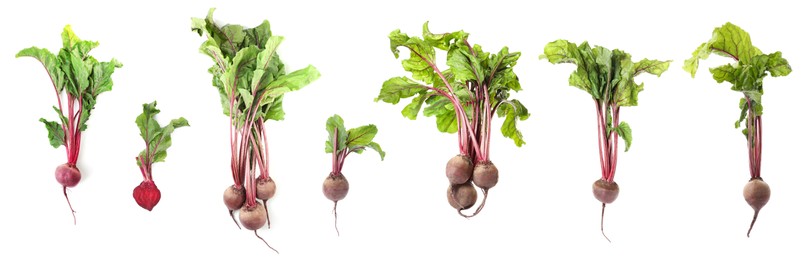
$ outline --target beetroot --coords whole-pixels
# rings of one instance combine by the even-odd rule
[[[152,210],[160,200],[161,196],[161,192],[160,191],[152,180],[145,180],[140,183],[133,191],[133,196],[138,205],[143,208],[149,211],[153,211]]]
[[[462,184],[468,181],[472,176],[474,172],[473,165],[471,160],[467,155],[460,154],[455,156],[449,160],[446,166],[446,176],[451,184]]]
[[[74,164],[66,163],[58,166],[55,171],[55,176],[58,183],[65,187],[71,188],[76,186],[79,182],[81,178],[81,174],[78,168]]]
[[[754,215],[749,228],[747,235],[749,237],[759,213],[762,208],[766,205],[770,198],[771,191],[767,183],[763,181],[761,177],[756,177],[749,180],[749,182],[745,185],[743,193],[746,201],[752,208],[754,211]]]

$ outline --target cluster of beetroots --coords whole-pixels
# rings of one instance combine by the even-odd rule
[[[256,197],[263,202],[257,202],[256,207],[248,207],[245,205],[246,195],[245,187],[239,187],[232,185],[225,189],[223,196],[224,203],[228,209],[232,217],[234,211],[239,210],[239,219],[242,226],[249,230],[257,230],[262,228],[266,223],[269,229],[269,215],[265,206],[267,201],[273,197],[276,191],[276,187],[275,183],[271,177],[264,178],[258,175],[255,182]]]
[[[498,181],[498,168],[491,162],[478,163],[475,167],[472,159],[465,155],[460,154],[450,159],[446,166],[446,176],[450,183],[447,192],[447,198],[450,205],[461,213],[462,210],[468,209],[475,205],[477,201],[477,191],[474,185],[482,189],[485,200],[488,190],[496,185]],[[476,210],[475,214],[479,213],[483,207],[483,203]]]

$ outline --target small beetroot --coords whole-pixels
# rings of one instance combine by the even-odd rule
[[[163,127],[160,127],[154,116],[161,112],[156,107],[156,100],[149,104],[143,104],[143,113],[136,118],[136,123],[139,127],[141,137],[144,139],[146,147],[136,158],[137,164],[144,179],[133,191],[133,196],[138,205],[146,210],[151,211],[158,203],[161,197],[161,193],[152,179],[152,164],[156,162],[163,162],[167,156],[166,151],[172,144],[171,135],[175,129],[180,127],[189,126],[188,121],[182,117],[180,118],[171,120],[171,122]]]
[[[158,203],[161,197],[161,193],[160,191],[152,180],[145,180],[140,183],[133,191],[133,196],[139,206],[151,212],[154,206]]]
[[[382,161],[383,161],[385,154],[378,143],[372,141],[378,131],[377,127],[371,124],[349,129],[345,128],[344,121],[340,116],[335,114],[328,119],[326,123],[326,129],[329,135],[325,145],[325,151],[332,154],[332,170],[323,183],[323,193],[326,198],[334,202],[334,209],[333,209],[335,229],[339,235],[337,224],[337,205],[339,201],[345,198],[349,190],[349,184],[342,172],[342,168],[346,157],[352,152],[361,153],[368,148],[372,149],[379,153]]]

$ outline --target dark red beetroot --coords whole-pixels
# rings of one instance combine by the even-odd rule
[[[66,163],[58,166],[55,172],[55,176],[58,183],[65,187],[74,187],[78,184],[81,179],[81,175],[79,169],[73,164]]]
[[[152,180],[145,180],[140,183],[133,191],[133,196],[138,205],[146,210],[151,211],[158,203],[160,201],[161,195],[160,191]]]
[[[67,195],[66,190],[67,187],[74,187],[80,182],[81,176],[79,169],[73,164],[67,163],[57,166],[55,172],[55,176],[58,183],[62,185],[63,189],[63,193],[67,201],[71,211],[74,219],[74,223],[78,223],[75,217],[75,212]]]
[[[601,203],[608,204],[614,202],[618,196],[619,192],[619,185],[615,182],[608,182],[602,179],[599,179],[593,183],[593,194]]]
[[[229,210],[229,214],[234,222],[235,222],[240,229],[239,223],[236,221],[233,215],[233,211],[242,207],[245,201],[245,192],[243,188],[239,188],[234,185],[230,185],[224,192],[224,202],[226,206]]]
[[[462,184],[468,181],[472,176],[474,172],[472,162],[470,158],[464,155],[460,154],[451,158],[448,162],[446,166],[446,176],[451,184]]]
[[[769,200],[771,191],[767,183],[763,181],[761,177],[757,177],[755,178],[751,178],[744,188],[743,194],[746,201],[752,208],[754,211],[754,215],[748,231],[747,236],[750,237],[750,233],[762,207],[764,207]]]
[[[477,165],[473,171],[473,183],[480,188],[488,190],[496,185],[498,181],[498,170],[495,165],[491,162],[482,162]]]
[[[619,185],[615,182],[609,182],[603,179],[599,179],[593,183],[593,194],[598,201],[602,202],[601,228],[602,233],[607,240],[611,242],[604,232],[603,228],[603,224],[605,209],[605,204],[611,203],[615,201],[619,194]]]
[[[468,183],[452,185],[448,186],[447,195],[448,203],[455,209],[459,210],[463,210],[471,208],[477,201],[477,192],[473,184],[468,182]]]

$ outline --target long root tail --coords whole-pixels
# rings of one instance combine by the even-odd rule
[[[758,214],[760,210],[755,210],[753,218],[746,236],[750,238],[750,234],[752,230],[756,220],[757,220]]]
[[[335,201],[334,204],[333,212],[334,216],[334,226],[338,236],[340,236],[340,233],[338,229],[337,220],[337,205],[338,201]]]
[[[255,236],[265,243],[265,245],[266,245],[272,250],[278,254],[279,254],[279,252],[268,244],[262,237],[258,235],[257,230],[254,230],[254,232]]]
[[[602,234],[607,241],[611,243],[611,240],[605,235],[604,228],[604,219],[605,207],[605,203],[602,203],[601,220],[601,230]]]
[[[471,218],[477,215],[481,212],[485,205],[488,195],[488,189],[486,189],[482,188],[483,198],[480,204],[476,209],[471,215],[465,215],[462,211],[466,210],[464,209],[457,210],[458,214],[465,218]],[[452,191],[451,196],[454,196]],[[458,205],[463,208],[465,208],[461,205]]]
[[[241,226],[240,225],[236,220],[233,214],[233,210],[229,210],[229,215],[230,215],[232,219],[240,230],[241,230]]]
[[[63,188],[63,193],[66,199],[72,214],[74,221],[74,225],[77,225],[77,220],[75,214],[76,212],[71,205],[71,203],[68,197],[66,190],[66,186],[62,186]]]
[[[265,208],[266,214],[267,226],[269,230],[271,227],[270,219],[269,214],[269,209],[268,211],[266,200],[262,200]]]

